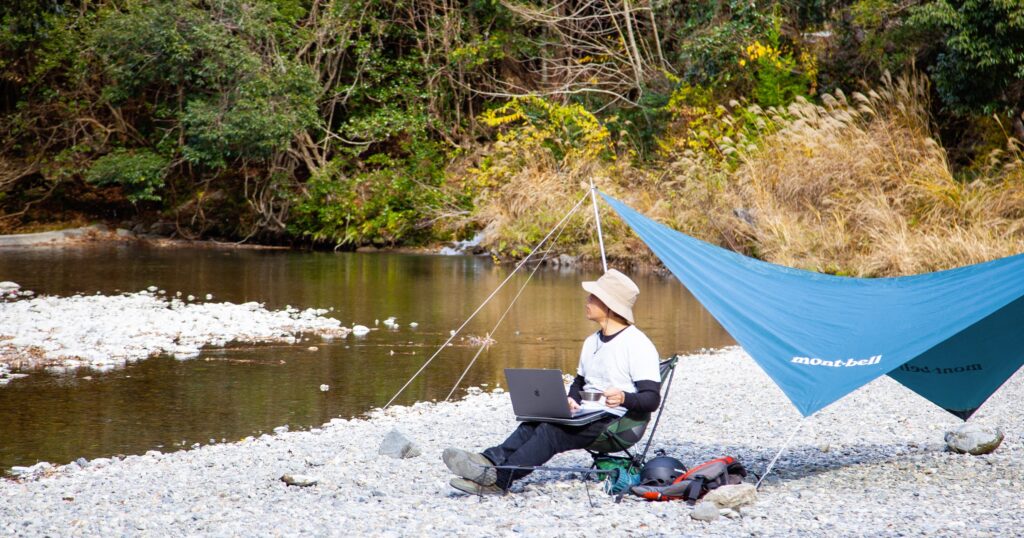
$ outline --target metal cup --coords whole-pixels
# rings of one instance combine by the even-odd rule
[[[600,402],[603,396],[603,391],[589,390],[585,390],[581,391],[581,401],[590,402]]]

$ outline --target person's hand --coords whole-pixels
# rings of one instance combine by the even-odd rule
[[[616,388],[608,388],[603,391],[605,398],[605,405],[610,408],[614,408],[624,403],[624,397],[625,393],[620,389]]]
[[[573,399],[573,398],[569,397],[567,398],[569,406],[571,412],[575,413],[577,411],[581,408],[579,404]]]

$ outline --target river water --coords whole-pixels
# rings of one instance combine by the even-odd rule
[[[416,370],[508,275],[514,266],[494,264],[488,258],[380,253],[368,254],[198,248],[164,248],[133,244],[112,244],[86,247],[0,250],[0,281],[12,280],[37,293],[56,295],[133,292],[155,285],[168,291],[239,303],[257,300],[270,308],[334,308],[330,314],[347,326],[362,324],[376,329],[368,335],[323,342],[316,337],[296,345],[239,345],[207,350],[191,361],[159,356],[112,371],[38,372],[0,387],[0,470],[41,461],[65,463],[75,459],[182,449],[198,443],[233,441],[287,424],[294,430],[317,426],[335,417],[352,417],[385,404]],[[578,282],[597,278],[599,272],[540,268],[492,337],[495,343],[482,353],[454,396],[460,397],[468,386],[493,387],[504,383],[504,367],[549,367],[574,372],[582,339],[597,328],[583,316],[585,295]],[[640,273],[633,276],[642,291],[635,312],[638,326],[651,337],[663,356],[732,344],[730,337],[675,279]],[[401,404],[445,398],[478,348],[467,340],[458,340],[438,356],[397,401]],[[462,332],[469,337],[487,335],[529,275],[521,270]],[[397,331],[374,323],[391,316],[397,317]]]

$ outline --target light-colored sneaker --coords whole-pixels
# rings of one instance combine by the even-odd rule
[[[473,495],[503,495],[507,492],[496,485],[483,485],[473,481],[462,478],[454,478],[450,480],[450,485],[457,490]]]
[[[447,448],[443,451],[442,459],[451,472],[460,477],[471,481],[483,486],[493,486],[497,480],[496,471],[490,461],[481,454],[454,448]]]

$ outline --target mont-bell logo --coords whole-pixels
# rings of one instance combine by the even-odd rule
[[[840,359],[834,360],[824,360],[819,358],[801,357],[793,357],[790,363],[813,366],[834,367],[843,367],[866,366],[877,364],[881,361],[883,355],[880,354],[864,359],[849,358],[845,360]]]

